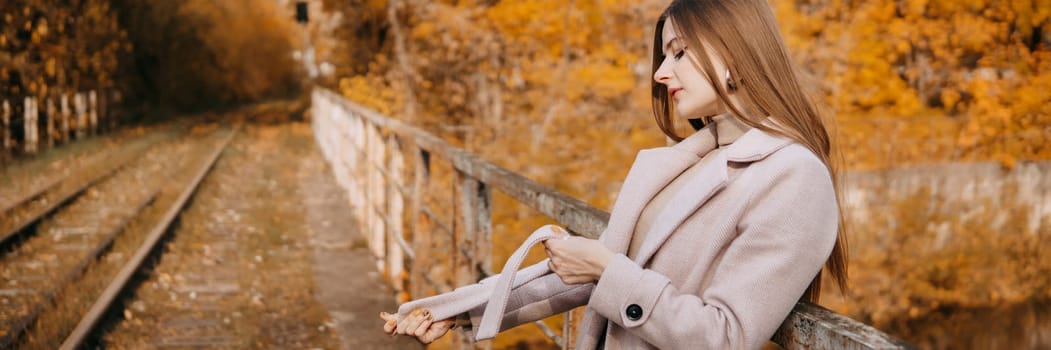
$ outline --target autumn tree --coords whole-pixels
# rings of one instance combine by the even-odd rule
[[[474,2],[386,1],[366,1],[366,9],[355,13],[373,13],[372,20],[347,23],[349,32],[375,32],[383,41],[354,37],[348,39],[374,48],[366,70],[344,78],[340,87],[347,96],[389,114],[402,118],[409,90],[415,97],[418,111],[415,123],[463,144],[473,151],[492,158],[505,154],[517,154],[513,159],[499,158],[497,162],[603,206],[609,203],[608,191],[595,189],[617,181],[624,174],[609,171],[597,176],[580,170],[613,166],[626,169],[636,148],[663,144],[648,112],[648,99],[635,93],[648,83],[649,67],[645,53],[649,45],[649,17],[655,16],[660,6],[627,1],[576,2],[554,1]],[[397,12],[395,18],[403,28],[406,44],[403,52],[398,53],[390,16],[383,10],[393,6]],[[589,152],[601,152],[591,157],[580,156]]]
[[[71,1],[59,5],[49,1],[27,0],[13,0],[0,3],[0,84],[0,94],[5,97],[32,96],[42,97],[91,89],[107,89],[115,87],[115,73],[117,69],[117,57],[129,51],[126,32],[120,28],[108,0],[89,0]]]
[[[121,74],[137,99],[158,106],[184,110],[195,110],[224,105],[257,101],[268,98],[291,96],[300,90],[300,64],[293,61],[292,54],[299,44],[300,36],[289,9],[278,6],[277,2],[242,0],[218,1],[194,0],[189,1],[163,0],[112,0],[119,12],[121,24],[127,29],[134,47],[133,53],[125,58]]]

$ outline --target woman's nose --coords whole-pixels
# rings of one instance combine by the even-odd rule
[[[670,69],[668,69],[666,62],[663,62],[658,68],[653,77],[654,81],[658,83],[667,85],[671,78]]]

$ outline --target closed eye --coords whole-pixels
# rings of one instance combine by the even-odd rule
[[[677,60],[681,59],[684,56],[685,52],[685,47],[684,49],[680,50],[673,55],[674,59]]]

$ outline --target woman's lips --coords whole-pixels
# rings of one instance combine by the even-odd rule
[[[680,88],[671,88],[673,89],[669,89],[669,95],[673,98],[675,98],[678,92],[682,91],[684,89]]]

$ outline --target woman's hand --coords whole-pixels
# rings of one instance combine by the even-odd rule
[[[546,252],[550,259],[549,266],[561,279],[566,284],[580,284],[596,282],[601,276],[604,270],[614,253],[598,240],[572,236],[567,234],[567,239],[550,239],[544,242]]]
[[[421,343],[428,344],[441,337],[449,331],[455,324],[455,320],[451,319],[436,321],[432,321],[429,310],[423,309],[417,309],[400,322],[398,322],[397,315],[384,312],[380,312],[380,317],[385,321],[384,328],[384,332],[392,336],[403,334],[416,337]]]

